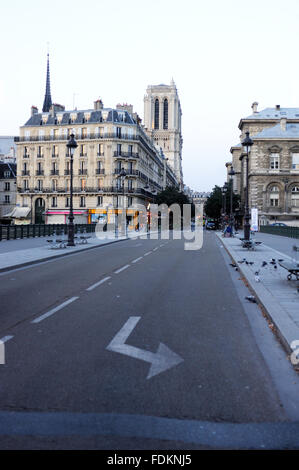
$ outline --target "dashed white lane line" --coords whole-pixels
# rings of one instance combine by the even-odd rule
[[[91,291],[108,280],[111,279],[111,276],[107,276],[109,277],[106,277],[96,283],[92,285],[85,290],[90,291]]]
[[[164,245],[165,244],[160,244],[160,247],[163,247]]]
[[[113,273],[118,274],[128,268],[130,265],[126,265],[120,268]]]
[[[30,323],[38,323],[52,315],[58,311],[62,309],[66,306],[78,299],[80,297],[72,297],[58,306],[52,309],[46,313],[35,319]]]
[[[131,264],[134,264],[141,260],[143,257],[142,255],[141,257],[137,258],[131,262],[133,263]]]
[[[143,255],[146,256],[147,256],[151,254],[153,252],[151,251],[148,252]]]
[[[158,250],[159,248],[160,247],[155,247],[153,250],[153,252]]]

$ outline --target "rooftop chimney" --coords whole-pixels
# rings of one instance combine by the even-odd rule
[[[280,105],[276,105],[276,110],[280,110]]]
[[[102,110],[103,108],[103,103],[101,99],[99,99],[95,101],[94,104],[94,110]]]
[[[252,109],[253,113],[257,113],[258,111],[257,112],[258,102],[254,102],[252,105]]]
[[[36,115],[34,114],[38,114],[38,108],[36,106],[32,106],[31,109],[31,116]]]

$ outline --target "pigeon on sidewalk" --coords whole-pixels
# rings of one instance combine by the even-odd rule
[[[255,297],[253,296],[247,296],[244,298],[250,302],[255,303],[257,303]]]

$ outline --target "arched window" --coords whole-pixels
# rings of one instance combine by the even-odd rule
[[[168,129],[168,101],[165,97],[163,105],[163,129]]]
[[[291,206],[294,207],[298,207],[299,209],[299,186],[296,186],[292,188],[291,193]]]
[[[159,100],[157,99],[155,100],[154,117],[154,129],[159,129]]]
[[[270,203],[270,207],[278,207],[279,205],[279,187],[277,186],[272,186],[270,189],[270,197],[269,199]]]

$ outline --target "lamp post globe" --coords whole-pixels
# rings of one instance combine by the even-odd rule
[[[68,230],[68,241],[67,245],[70,246],[75,246],[74,239],[74,226],[73,203],[73,159],[74,153],[76,149],[78,146],[77,142],[76,142],[74,134],[71,134],[67,144],[68,154],[70,158],[70,204]]]
[[[244,234],[244,239],[248,241],[250,238],[250,223],[249,202],[249,154],[251,150],[251,146],[253,145],[253,141],[250,137],[248,132],[246,132],[246,136],[242,143],[246,156],[246,188],[245,201]]]

